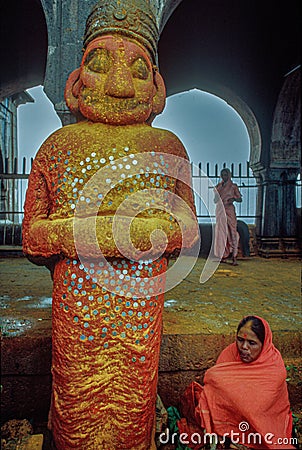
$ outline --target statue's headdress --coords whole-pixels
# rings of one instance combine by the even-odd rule
[[[86,29],[84,39],[84,49],[95,38],[107,34],[120,34],[134,39],[144,47],[150,54],[152,62],[157,65],[157,49],[159,34],[155,16],[149,4],[149,0],[100,0],[94,7],[86,22]]]

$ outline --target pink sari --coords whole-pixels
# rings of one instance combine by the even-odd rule
[[[226,183],[221,182],[216,186],[216,190],[221,198],[221,202],[218,202],[216,206],[216,225],[215,230],[214,253],[217,258],[227,258],[231,252],[235,258],[238,253],[239,235],[237,231],[237,221],[235,209],[233,203],[228,203],[229,198],[240,198],[241,196],[238,186],[229,179]]]

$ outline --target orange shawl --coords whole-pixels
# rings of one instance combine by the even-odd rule
[[[292,419],[286,382],[286,370],[280,353],[272,343],[272,333],[268,324],[264,319],[260,318],[265,327],[265,339],[261,353],[257,360],[247,364],[241,361],[237,349],[236,343],[229,345],[220,355],[216,364],[206,372],[204,379],[204,387],[194,381],[186,390],[182,404],[182,411],[188,420],[206,429],[206,433],[215,433],[220,436],[228,434],[228,438],[234,436],[234,441],[255,449],[294,449],[295,447],[289,443],[292,433]],[[181,432],[188,432],[185,421],[180,421],[179,426]]]

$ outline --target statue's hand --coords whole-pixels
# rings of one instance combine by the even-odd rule
[[[73,218],[51,220],[48,218],[38,218],[31,223],[28,229],[28,235],[26,239],[26,248],[24,248],[25,253],[32,256],[40,256],[48,258],[53,255],[58,255],[63,254],[63,255],[71,258],[76,256],[75,246],[73,240]]]
[[[135,260],[142,259],[147,259],[157,257],[164,253],[171,253],[177,248],[181,248],[182,244],[182,237],[180,228],[174,220],[170,221],[160,217],[145,218],[121,216],[114,218],[114,216],[96,216],[98,217],[80,218],[76,218],[74,222],[74,231],[75,247],[79,255],[85,257],[97,258],[101,256],[108,257],[122,257]]]
[[[130,259],[154,258],[164,253],[171,254],[178,249],[191,247],[198,237],[198,225],[193,216],[188,215],[188,211],[183,211],[187,214],[179,214],[178,219],[181,224],[181,227],[172,216],[167,215],[167,218],[154,216],[149,218],[143,217],[133,217],[120,216],[116,219],[112,216],[81,217],[50,220],[45,218],[34,221],[29,228],[29,235],[27,240],[30,244],[25,252],[32,256],[38,256],[49,257],[53,255],[63,255],[68,258],[77,258],[78,256],[98,258],[102,255],[106,257],[126,257]]]

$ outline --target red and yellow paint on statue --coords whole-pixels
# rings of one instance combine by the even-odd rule
[[[33,258],[56,259],[53,277],[53,346],[52,365],[53,387],[49,422],[57,450],[117,450],[154,448],[153,435],[158,369],[162,327],[162,317],[167,259],[175,250],[193,245],[198,234],[194,217],[194,203],[190,183],[190,170],[187,171],[187,183],[155,171],[151,173],[148,162],[152,156],[163,153],[188,160],[186,151],[177,137],[168,131],[150,127],[150,120],[163,110],[165,102],[164,82],[153,66],[148,53],[140,44],[131,38],[116,34],[98,37],[87,45],[80,68],[71,74],[66,86],[66,102],[73,113],[77,115],[79,122],[64,127],[52,134],[41,147],[34,160],[26,198],[23,232],[24,253]],[[149,189],[172,193],[184,199],[192,213],[191,217],[180,210],[178,219],[186,223],[186,234],[182,236],[176,218],[155,203],[148,208],[144,206],[133,220],[130,233],[133,244],[139,251],[146,252],[150,246],[150,231],[160,228],[167,235],[167,247],[164,255],[154,259],[137,260],[125,257],[116,245],[112,229],[113,219],[120,204],[132,195]],[[119,182],[111,186],[108,179],[109,193],[103,198],[96,185],[85,191],[85,186],[97,172],[106,166],[119,176]],[[80,201],[86,204],[86,214],[79,214],[77,227],[80,231],[83,262],[79,256],[74,238],[74,215]],[[137,154],[146,154],[146,169],[133,176],[127,176],[128,165],[134,162]],[[110,263],[110,271],[93,253],[93,228],[102,253]],[[144,288],[146,280],[155,279],[153,287]],[[97,208],[97,216],[89,215],[90,208]],[[132,295],[134,284],[142,295]],[[122,225],[119,229],[119,240],[124,238]],[[162,155],[160,160],[164,167],[165,159]],[[103,282],[98,283],[101,274]]]

